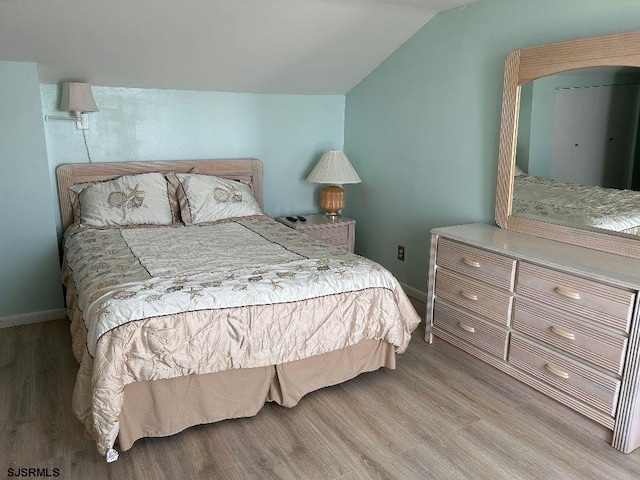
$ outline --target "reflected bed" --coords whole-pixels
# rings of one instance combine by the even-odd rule
[[[637,235],[640,231],[640,192],[629,190],[621,190],[559,182],[528,174],[514,176],[514,191],[512,209],[512,215],[522,216],[559,222],[576,226],[587,226]]]

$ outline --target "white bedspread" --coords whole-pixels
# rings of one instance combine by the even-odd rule
[[[85,232],[71,237],[69,244],[69,262],[78,286],[80,308],[83,312],[88,333],[87,344],[90,355],[94,355],[97,342],[105,333],[125,323],[144,318],[210,309],[292,302],[333,294],[373,288],[395,289],[395,281],[389,272],[368,260],[345,259],[346,251],[336,248],[333,255],[326,256],[326,247],[318,248],[313,240],[277,223],[260,218],[200,227],[122,229]],[[75,249],[75,243],[85,241],[88,237],[95,240],[88,250]],[[105,259],[97,264],[90,261],[97,251],[106,253]],[[121,277],[113,286],[99,280],[114,275]],[[277,242],[284,239],[302,242],[289,246],[292,250]]]

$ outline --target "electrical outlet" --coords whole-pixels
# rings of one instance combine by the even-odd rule
[[[405,257],[405,247],[400,245],[398,245],[397,255],[397,259],[401,261],[404,261]]]

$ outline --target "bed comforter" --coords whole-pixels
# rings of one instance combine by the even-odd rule
[[[194,227],[91,228],[71,226],[66,233],[63,280],[69,292],[74,355],[81,364],[73,396],[73,410],[97,442],[98,451],[104,455],[113,447],[118,431],[118,421],[125,385],[133,382],[278,364],[333,351],[368,339],[383,340],[395,346],[398,353],[404,352],[420,319],[394,277],[375,262],[326,245],[285,226],[265,215]]]

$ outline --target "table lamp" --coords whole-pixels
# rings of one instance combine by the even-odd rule
[[[341,216],[339,212],[345,205],[345,191],[337,184],[346,184],[361,183],[361,180],[346,156],[342,151],[333,150],[325,152],[306,180],[312,183],[328,184],[321,190],[321,207],[326,210],[325,215],[329,217],[336,217]]]

